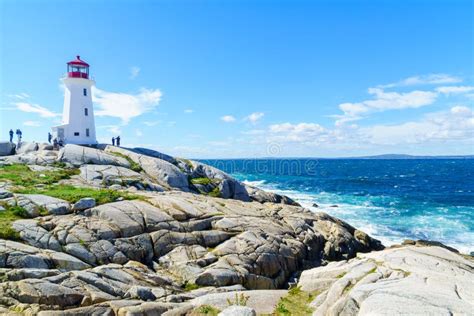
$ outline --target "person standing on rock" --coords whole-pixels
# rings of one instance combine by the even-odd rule
[[[112,146],[115,146],[115,137],[112,137]]]
[[[10,129],[9,134],[10,139],[10,143],[14,142],[13,141],[13,137],[14,133],[12,129]]]
[[[53,147],[54,149],[58,149],[58,143],[57,138],[54,138],[53,143]]]
[[[16,133],[18,139],[18,143],[21,143],[22,133],[20,129],[18,129],[17,128]]]
[[[117,147],[120,147],[120,136],[117,136],[116,139]]]
[[[52,135],[49,131],[48,133],[48,141],[50,144],[52,139]]]

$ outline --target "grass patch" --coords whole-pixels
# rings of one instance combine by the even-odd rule
[[[67,164],[63,162],[56,161],[52,163],[51,166],[58,168],[66,168]]]
[[[4,211],[0,211],[0,239],[17,240],[21,240],[20,235],[17,231],[12,228],[12,223],[17,220],[25,218],[28,218],[28,214],[24,208],[18,206],[1,205],[6,208]]]
[[[213,190],[208,193],[209,196],[214,197],[221,197],[221,192],[218,187],[215,187]]]
[[[17,164],[10,165],[0,166],[0,180],[7,181],[14,185],[19,186],[29,187],[37,185],[49,185],[57,182],[64,179],[69,179],[71,176],[79,174],[79,169],[66,169],[51,171],[31,171],[27,165]]]
[[[184,289],[184,290],[188,292],[200,288],[200,286],[194,283],[190,282],[185,282]]]
[[[122,153],[110,151],[109,153],[114,155],[125,159],[129,162],[130,166],[130,169],[136,172],[140,172],[143,171],[143,170],[139,163],[136,162],[126,155],[122,154]]]
[[[186,164],[186,166],[190,169],[194,168],[193,167],[193,165],[191,161],[187,159],[183,158],[177,158],[181,161]]]
[[[190,316],[199,316],[203,315],[216,316],[220,313],[220,310],[212,306],[208,305],[203,305],[194,309],[190,314]]]
[[[140,196],[118,191],[106,189],[100,189],[77,187],[70,185],[51,185],[45,188],[31,188],[14,190],[16,193],[29,194],[41,194],[65,200],[71,203],[74,203],[83,198],[90,197],[95,199],[97,204],[104,204],[114,202],[120,198],[127,200],[140,199],[144,198]]]
[[[349,283],[351,284],[347,284],[349,285],[345,287],[343,291],[343,294],[345,294],[351,290],[355,285],[356,284]]]
[[[378,267],[375,267],[369,271],[368,274],[371,274],[376,272],[377,268]]]
[[[201,177],[197,178],[194,178],[190,179],[190,181],[192,184],[207,185],[214,183],[212,181],[212,180],[206,177]]]
[[[287,295],[284,297],[282,297],[276,307],[273,315],[281,316],[298,315],[304,316],[305,315],[310,315],[313,313],[313,309],[308,306],[314,299],[319,293],[318,291],[313,292],[309,293],[309,292],[302,291],[300,287],[294,287],[289,290]]]

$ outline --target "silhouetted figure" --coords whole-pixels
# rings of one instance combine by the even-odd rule
[[[14,133],[12,129],[10,129],[9,133],[10,139],[10,143],[14,142],[13,141],[13,137]]]
[[[115,146],[115,139],[116,138],[112,137],[112,145]]]
[[[58,149],[58,143],[57,138],[54,138],[53,143],[53,147],[54,149]]]
[[[117,147],[120,147],[120,136],[117,136],[116,139],[116,143]]]
[[[63,147],[63,141],[61,138],[58,143],[59,147]]]
[[[18,130],[17,128],[16,133],[18,139],[18,143],[21,143],[22,136],[22,132],[19,128]]]
[[[48,133],[48,141],[50,144],[52,139],[52,135],[49,131]]]

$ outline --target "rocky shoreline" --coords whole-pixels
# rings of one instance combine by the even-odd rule
[[[313,213],[289,198],[245,185],[219,170],[198,162],[170,156],[144,148],[127,149],[104,145],[97,148],[68,145],[56,152],[49,144],[23,143],[14,155],[0,157],[0,214],[4,227],[0,243],[0,314],[78,315],[218,315],[240,315],[269,314],[279,315],[436,314],[467,314],[474,309],[474,261],[443,247],[422,244],[406,245],[385,249],[381,243],[346,223],[325,213]]]

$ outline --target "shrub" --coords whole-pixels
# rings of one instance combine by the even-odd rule
[[[246,306],[249,298],[249,296],[247,296],[243,293],[241,291],[240,295],[239,293],[235,293],[235,300],[227,299],[227,302],[229,306],[237,305],[240,306]]]
[[[186,291],[190,291],[200,288],[200,286],[194,283],[190,282],[185,282],[184,289]]]
[[[203,305],[196,308],[192,313],[191,311],[191,316],[206,315],[213,316],[217,316],[220,312],[220,310],[212,306],[208,305]]]
[[[17,231],[12,228],[12,223],[19,219],[27,218],[28,214],[25,209],[19,206],[15,206],[3,205],[5,208],[5,210],[0,212],[0,239],[17,240],[21,240],[20,235]]]
[[[215,187],[212,191],[208,193],[209,196],[214,197],[221,197],[221,192],[218,187]]]

